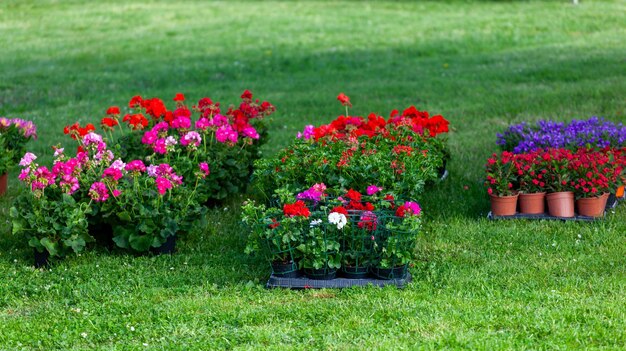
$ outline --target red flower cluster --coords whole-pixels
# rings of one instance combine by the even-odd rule
[[[331,140],[343,140],[353,137],[367,136],[371,138],[378,135],[389,138],[393,138],[391,131],[401,128],[408,128],[415,133],[425,136],[434,137],[439,134],[449,132],[449,122],[440,115],[429,117],[429,113],[418,111],[413,105],[400,114],[396,110],[392,111],[390,119],[386,120],[382,117],[372,113],[365,119],[360,116],[340,116],[329,124],[320,126],[313,129],[313,136],[316,141],[322,138],[327,138]]]
[[[618,178],[626,166],[625,149],[616,149],[606,148],[602,150],[583,148],[574,151],[563,148],[553,149],[539,149],[526,153],[514,155],[509,152],[504,152],[499,156],[495,155],[487,161],[487,183],[489,193],[498,191],[499,196],[503,193],[503,188],[508,191],[515,191],[513,183],[517,185],[516,189],[528,193],[548,191],[552,192],[563,191],[574,191],[577,197],[587,197],[596,196],[608,191],[617,184]]]
[[[290,217],[300,216],[309,218],[310,214],[310,210],[306,207],[306,205],[303,200],[299,200],[292,204],[285,204],[283,207],[283,212],[285,216]]]
[[[111,129],[119,124],[118,119],[106,117],[101,120],[101,126],[105,129]]]
[[[74,125],[64,127],[64,134],[68,135],[69,134],[73,139],[77,139],[78,137],[82,138],[90,132],[95,131],[95,127],[93,124],[89,123],[84,127],[80,127],[80,124],[77,122],[73,124]]]
[[[143,129],[147,127],[149,123],[145,116],[143,114],[139,113],[137,114],[128,114],[124,116],[123,121],[128,123],[132,128],[134,130],[139,130]]]

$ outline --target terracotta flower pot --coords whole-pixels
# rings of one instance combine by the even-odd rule
[[[545,198],[546,194],[544,191],[540,193],[523,193],[519,194],[519,212],[525,214],[543,214],[545,211]]]
[[[609,193],[603,193],[605,194],[595,197],[577,199],[576,204],[578,210],[578,214],[582,216],[595,217],[599,217],[603,216],[605,209],[606,204],[608,197]]]
[[[518,194],[510,196],[496,196],[490,193],[491,205],[491,209],[492,215],[497,216],[508,216],[515,215],[516,213]]]
[[[547,203],[548,207],[548,211],[551,216],[562,217],[575,217],[574,204],[574,192],[556,192],[554,193],[550,193],[546,195]]]
[[[3,173],[5,174],[0,175],[0,196],[4,195],[6,193],[8,186],[8,178],[7,173]]]

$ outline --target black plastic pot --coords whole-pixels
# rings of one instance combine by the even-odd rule
[[[335,279],[337,271],[336,269],[332,269],[328,268],[324,269],[306,269],[305,267],[304,272],[305,274],[308,278],[316,280],[330,280]]]
[[[271,263],[272,270],[272,274],[277,277],[288,278],[296,278],[302,276],[299,270],[296,263],[292,261],[288,262],[275,261]]]
[[[360,267],[342,266],[341,271],[341,275],[346,278],[351,279],[362,279],[367,277],[369,272],[369,271],[368,267]]]
[[[610,193],[607,199],[607,200],[605,208],[606,211],[615,207],[617,203],[617,198],[614,193]]]
[[[391,268],[385,268],[373,267],[370,272],[375,276],[381,279],[402,279],[406,278],[407,274],[407,265]]]
[[[35,268],[47,268],[50,266],[49,259],[49,252],[46,250],[42,251],[44,252],[40,252],[36,249],[32,249],[34,250],[34,264]]]
[[[156,254],[160,255],[161,254],[172,254],[176,252],[176,246],[175,248],[176,240],[176,235],[172,235],[168,237],[167,237],[166,241],[159,247],[155,248],[151,248],[151,251]]]
[[[101,223],[90,228],[90,233],[94,238],[97,245],[105,248],[109,251],[113,250],[115,246],[113,239],[113,230],[111,224]]]

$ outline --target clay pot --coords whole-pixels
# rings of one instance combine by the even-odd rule
[[[562,217],[575,217],[574,204],[574,192],[556,192],[554,193],[550,193],[546,195],[547,203],[548,207],[548,211],[551,216]]]
[[[595,197],[587,198],[583,198],[576,200],[576,206],[578,210],[578,214],[582,216],[595,217],[600,217],[604,215],[605,208],[609,193],[603,193],[605,194]]]
[[[510,196],[496,196],[490,193],[491,205],[491,209],[492,215],[497,216],[511,216],[516,214],[518,194]]]
[[[8,186],[8,178],[7,173],[3,173],[5,174],[0,175],[0,196],[4,195],[6,193]]]
[[[546,193],[543,192],[539,193],[519,193],[519,212],[525,214],[543,214],[545,211],[545,199]]]

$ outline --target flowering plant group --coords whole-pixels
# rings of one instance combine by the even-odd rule
[[[77,195],[80,186],[79,181],[80,175],[87,171],[87,167],[76,158],[65,161],[58,160],[51,170],[45,166],[41,166],[35,162],[37,156],[31,153],[26,153],[19,163],[23,168],[18,178],[30,189],[18,196],[10,210],[13,234],[23,235],[30,246],[40,252],[46,251],[52,256],[62,256],[71,251],[76,252],[82,251],[88,243],[94,241],[93,237],[89,234],[87,216],[92,212],[91,202],[81,202]]]
[[[539,121],[534,125],[524,122],[511,126],[503,133],[498,133],[496,142],[503,150],[518,153],[524,153],[538,149],[559,148],[566,148],[575,150],[581,147],[590,148],[602,148],[609,147],[620,148],[626,146],[626,127],[621,123],[615,123],[594,116],[586,120],[574,120],[568,123],[549,121]]]
[[[118,106],[109,107],[100,124],[103,130],[115,143],[120,152],[120,158],[125,161],[138,160],[155,164],[164,163],[171,165],[179,175],[186,179],[194,179],[198,163],[205,163],[211,172],[208,176],[198,181],[194,194],[200,203],[221,200],[232,194],[243,191],[247,185],[254,160],[260,157],[259,148],[267,139],[267,124],[265,118],[276,110],[271,103],[254,100],[252,93],[247,90],[241,95],[241,102],[237,107],[231,106],[225,110],[220,104],[206,97],[201,99],[193,106],[188,105],[183,94],[179,93],[174,97],[175,107],[170,111],[161,99],[135,96],[128,103],[129,113],[124,114]],[[79,139],[96,128],[89,123],[85,127],[75,124],[64,128],[64,132],[75,139]]]
[[[264,253],[271,262],[295,260],[306,273],[319,270],[353,269],[357,267],[374,267],[391,268],[407,265],[413,255],[421,221],[421,208],[417,203],[400,201],[377,185],[367,186],[367,194],[351,189],[330,188],[321,182],[300,192],[291,192],[287,189],[277,189],[278,202],[273,206],[258,205],[251,201],[246,202],[243,207],[243,222],[249,225],[251,232],[246,250],[247,253],[258,252]]]
[[[433,116],[412,106],[401,113],[394,109],[387,119],[373,113],[366,118],[358,116],[341,115],[329,124],[316,127],[310,125],[305,127],[290,146],[280,151],[276,157],[258,161],[254,175],[256,188],[263,194],[272,194],[274,190],[285,187],[296,189],[302,188],[312,183],[325,182],[329,187],[346,188],[358,188],[366,184],[378,183],[389,191],[415,198],[423,191],[425,185],[437,181],[449,155],[444,139],[438,136],[447,132],[449,122],[439,115]],[[340,94],[339,99],[346,108],[350,106],[348,97]]]
[[[0,117],[0,175],[6,173],[9,169],[17,164],[25,151],[25,144],[31,139],[36,139],[37,137],[36,127],[33,122],[15,118],[16,119],[9,119],[4,117]]]
[[[140,159],[125,163],[110,150],[105,139],[88,128],[78,127],[71,133],[79,144],[77,156],[67,156],[63,147],[55,146],[55,159],[51,169],[34,163],[38,156],[27,152],[19,163],[23,168],[18,178],[29,188],[19,195],[11,211],[14,233],[24,233],[29,240],[29,244],[41,252],[44,248],[53,256],[62,256],[71,249],[76,252],[83,250],[87,242],[94,241],[89,231],[89,222],[98,225],[105,223],[117,228],[114,242],[120,247],[143,251],[151,247],[158,247],[181,227],[185,226],[199,211],[199,205],[194,195],[195,187],[200,179],[205,179],[209,172],[208,166],[205,162],[197,165],[196,177],[184,181],[168,164],[145,164]]]
[[[511,194],[516,191],[528,193],[573,191],[577,198],[595,197],[613,190],[618,185],[626,167],[625,149],[615,149],[611,148],[597,149],[580,148],[574,151],[564,148],[538,149],[525,153],[515,154],[505,151],[498,155],[494,154],[487,163],[487,179],[488,193],[502,195]]]

